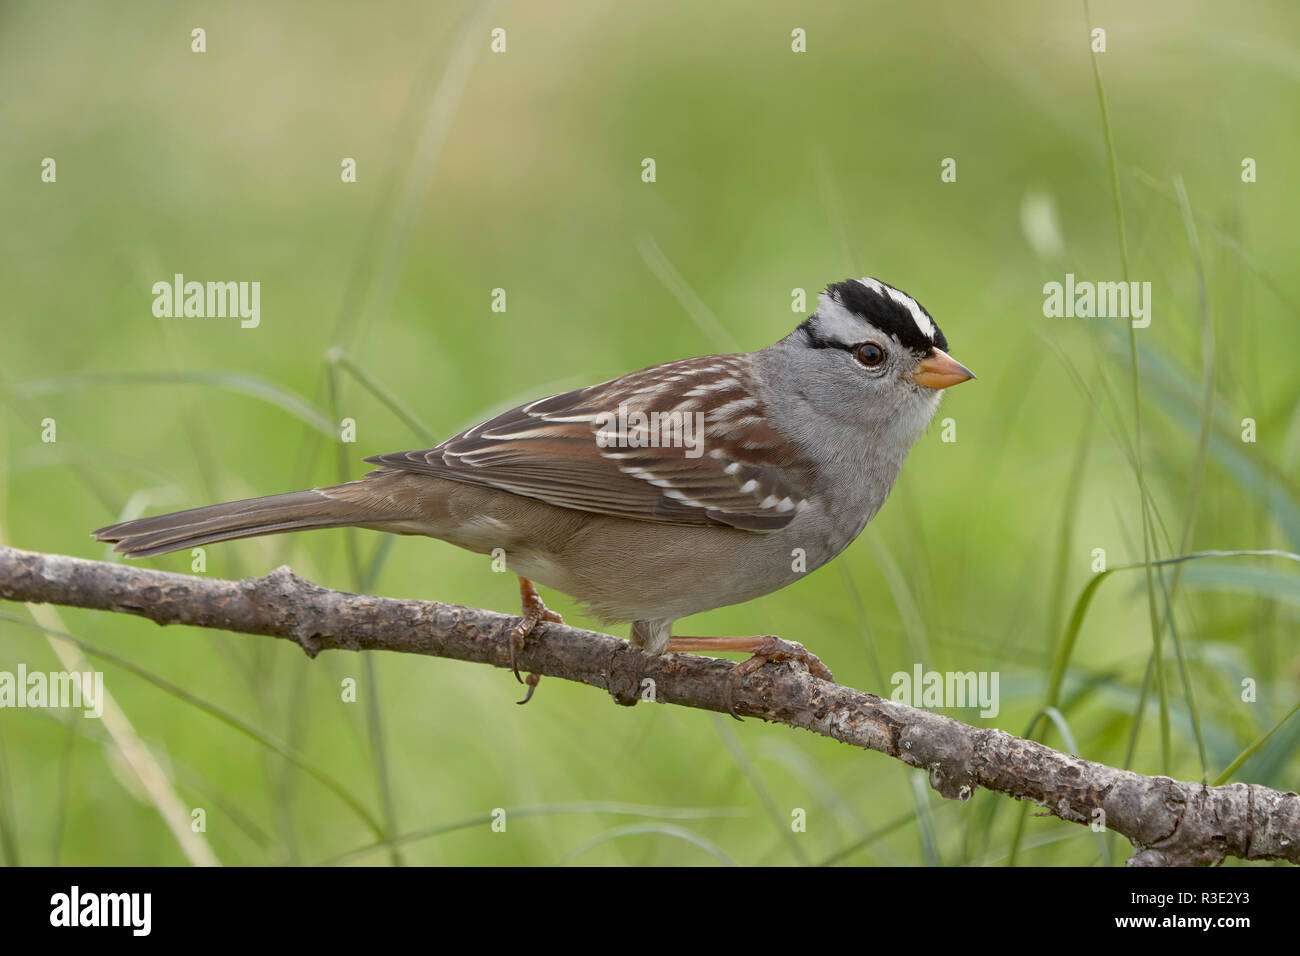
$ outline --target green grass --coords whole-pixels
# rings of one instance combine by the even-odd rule
[[[947,712],[1140,772],[1295,789],[1300,778],[1300,567],[1300,310],[1295,67],[1296,11],[1279,0],[1228,22],[1213,4],[970,5],[668,5],[623,8],[584,0],[551,12],[525,5],[399,5],[386,17],[357,20],[353,6],[174,5],[150,16],[98,4],[9,3],[0,14],[1,170],[0,540],[19,547],[104,559],[89,530],[126,517],[358,478],[366,455],[427,446],[512,404],[686,355],[765,346],[799,322],[790,295],[851,275],[876,275],[917,295],[979,378],[944,397],[959,440],[944,443],[938,423],[917,444],[885,509],[836,564],[772,596],[690,620],[690,633],[776,633],[808,644],[845,683],[887,695],[898,670],[994,670],[1001,675],[1001,713]],[[964,804],[941,800],[905,765],[786,729],[649,705],[621,709],[590,689],[547,680],[526,708],[509,673],[455,662],[337,653],[311,660],[282,643],[61,608],[67,639],[104,665],[109,689],[188,807],[207,810],[205,840],[223,864],[1122,864],[1127,846],[982,792]],[[187,858],[100,724],[57,711],[0,710],[0,858],[8,863],[185,864]],[[341,530],[210,546],[205,574],[239,578],[283,564],[330,587],[515,610],[514,579],[442,543]],[[149,288],[171,275],[262,281],[262,324],[153,317]],[[1043,284],[1069,272],[1087,280],[1152,282],[1153,324],[1043,317]],[[17,605],[0,609],[0,670],[60,667],[39,626]],[[1059,243],[1026,233],[1020,215],[1033,196],[1053,210]],[[1107,29],[1108,52],[1089,53],[1088,22]],[[148,567],[190,571],[185,553],[145,561]],[[508,53],[488,53],[487,30],[507,27]],[[545,594],[568,621],[588,624],[563,595]],[[204,23],[210,52],[189,53],[189,30]],[[338,182],[343,156],[358,159],[358,183]],[[789,52],[792,27],[807,29],[809,53]],[[957,183],[939,181],[942,158],[958,159]],[[58,160],[58,183],[39,180],[44,156]],[[1240,181],[1244,156],[1258,160],[1258,183]],[[640,182],[643,157],[657,159],[658,182]],[[338,441],[340,419],[356,421],[356,443]],[[41,442],[43,419],[57,420],[58,442]],[[507,312],[489,309],[496,287],[507,289]]]

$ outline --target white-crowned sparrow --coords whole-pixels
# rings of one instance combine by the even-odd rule
[[[733,685],[767,660],[798,659],[829,680],[829,671],[799,645],[772,637],[671,637],[676,619],[774,592],[834,558],[853,540],[882,506],[909,450],[932,420],[944,389],[974,376],[947,354],[947,341],[925,309],[904,292],[867,277],[829,285],[813,314],[782,340],[757,352],[684,359],[522,405],[428,449],[366,458],[379,467],[360,480],[339,485],[223,504],[111,525],[93,533],[129,556],[144,557],[229,539],[300,530],[346,526],[431,536],[484,555],[502,549],[520,580],[524,617],[511,636],[513,653],[538,622],[559,619],[540,602],[531,580],[573,596],[604,622],[632,621],[631,640],[650,655],[671,651],[742,651],[755,655],[733,669]]]

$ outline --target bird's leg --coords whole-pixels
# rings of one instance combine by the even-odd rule
[[[522,651],[525,640],[537,624],[542,622],[563,623],[563,619],[559,614],[548,609],[531,581],[519,575],[519,584],[523,616],[520,622],[512,628],[509,635],[511,644],[510,659],[512,671],[518,681],[525,682],[520,676],[517,661],[517,654]],[[528,688],[525,698],[517,703],[524,704],[530,700],[540,679],[539,675],[531,672],[526,681]]]
[[[670,637],[666,650],[670,652],[690,651],[711,652],[746,652],[754,655],[733,667],[729,673],[726,701],[728,713],[739,720],[734,708],[734,695],[745,676],[757,670],[766,663],[793,660],[803,663],[812,675],[827,681],[834,681],[831,672],[818,658],[799,643],[786,641],[774,635],[746,637],[708,637],[676,636]]]

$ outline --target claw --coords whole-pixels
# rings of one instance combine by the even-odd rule
[[[526,639],[539,623],[563,623],[562,616],[546,607],[531,581],[520,576],[520,590],[523,615],[519,623],[514,626],[509,633],[511,669],[517,681],[526,683],[521,677],[518,665],[518,656],[523,650]],[[527,681],[528,689],[525,697],[518,704],[527,703],[532,697],[540,678],[538,674],[529,674]]]
[[[513,674],[518,682],[523,683],[518,667],[517,656],[522,651],[526,637],[536,622],[529,623],[526,616],[521,622],[512,628],[509,636],[510,640],[510,663]]]
[[[532,698],[537,686],[540,681],[540,675],[531,672],[526,679],[527,690],[524,698],[516,702],[519,705],[527,704]]]

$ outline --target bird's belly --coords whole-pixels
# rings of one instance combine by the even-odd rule
[[[853,526],[836,535],[827,535],[827,516],[814,508],[798,515],[784,529],[758,533],[717,525],[671,525],[583,513],[512,495],[463,486],[451,488],[420,520],[387,525],[384,530],[428,535],[505,562],[505,569],[573,597],[604,622],[672,619],[754,599],[792,584],[831,559],[852,540]]]
[[[793,522],[788,528],[762,534],[718,526],[670,526],[603,517],[574,536],[559,553],[519,555],[518,567],[530,569],[526,576],[568,594],[588,606],[596,616],[609,621],[674,619],[728,605],[744,602],[780,589],[800,579],[834,556],[809,545]]]

